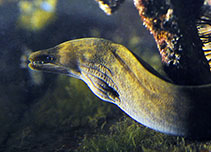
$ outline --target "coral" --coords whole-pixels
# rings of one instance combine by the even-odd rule
[[[202,84],[211,82],[210,76],[209,65],[204,55],[202,48],[202,42],[199,37],[196,23],[199,17],[204,12],[200,12],[203,2],[199,0],[195,1],[191,0],[185,1],[179,0],[181,1],[157,0],[133,0],[136,6],[143,21],[143,23],[149,30],[153,35],[158,47],[166,73],[172,79],[174,83],[186,85],[189,84]]]

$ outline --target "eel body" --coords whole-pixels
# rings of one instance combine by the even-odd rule
[[[123,46],[104,39],[92,38],[87,38],[83,39],[73,40],[61,44],[53,48],[32,53],[29,57],[30,62],[28,66],[33,70],[38,70],[65,74],[82,80],[86,83],[93,93],[101,99],[115,104],[136,121],[148,127],[161,132],[169,134],[198,138],[210,137],[211,133],[211,85],[191,86],[182,86],[176,85],[167,81],[141,59],[138,59],[133,53]]]

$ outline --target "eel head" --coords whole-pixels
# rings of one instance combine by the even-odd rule
[[[52,73],[65,74],[71,76],[71,77],[80,78],[80,70],[79,66],[81,57],[82,54],[84,60],[87,60],[87,56],[86,58],[82,51],[88,49],[83,47],[81,43],[80,45],[80,41],[74,40],[73,41],[69,41],[55,47],[49,49],[37,51],[31,54],[28,59],[29,61],[28,67],[33,70],[39,71],[52,72]]]

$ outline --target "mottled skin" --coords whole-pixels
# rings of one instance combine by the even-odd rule
[[[211,85],[195,86],[178,86],[167,81],[142,60],[135,57],[135,55],[122,45],[112,43],[111,41],[95,38],[85,38],[66,42],[50,49],[35,52],[30,55],[29,60],[30,60],[29,67],[34,70],[39,70],[60,73],[75,77],[84,81],[96,96],[106,101],[112,102],[118,106],[131,117],[140,123],[153,129],[162,132],[170,134],[198,138],[210,137],[211,133],[211,92]]]

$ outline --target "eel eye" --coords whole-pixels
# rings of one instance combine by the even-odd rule
[[[46,56],[44,60],[44,62],[51,62],[56,59],[53,58],[55,57],[50,56]]]
[[[48,55],[43,55],[41,56],[40,57],[40,61],[42,61],[42,63],[52,63],[55,59],[55,57]]]

